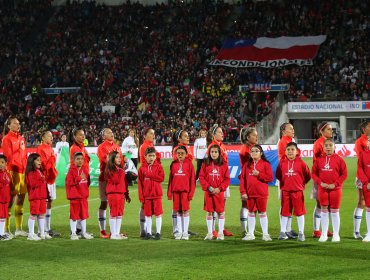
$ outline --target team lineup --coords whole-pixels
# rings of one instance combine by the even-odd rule
[[[304,191],[309,181],[313,180],[311,198],[316,200],[312,236],[320,242],[326,242],[330,236],[332,242],[340,242],[340,209],[343,182],[347,179],[347,169],[345,161],[335,153],[332,126],[327,122],[322,122],[317,129],[321,137],[315,141],[313,148],[313,165],[311,171],[301,158],[299,147],[294,141],[294,126],[288,122],[281,125],[278,146],[279,164],[276,171],[279,198],[281,202],[279,240],[294,239],[305,242],[305,205]],[[101,238],[123,240],[129,238],[121,230],[125,204],[131,202],[129,188],[136,180],[138,185],[140,236],[144,239],[161,239],[162,217],[163,211],[162,200],[164,195],[162,185],[166,176],[161,163],[161,157],[154,147],[155,137],[154,129],[148,128],[143,131],[141,146],[135,130],[131,129],[121,148],[115,142],[114,134],[110,128],[105,128],[101,133],[103,141],[98,147],[97,152],[100,164],[99,188],[100,204],[97,214]],[[56,155],[52,147],[53,136],[50,130],[41,134],[42,144],[38,146],[36,152],[27,156],[25,139],[20,133],[20,123],[16,117],[9,117],[5,123],[2,144],[3,153],[0,157],[0,240],[5,241],[18,236],[26,237],[31,241],[50,239],[61,234],[52,230],[51,223],[52,202],[56,199]],[[233,234],[225,228],[226,206],[230,193],[230,177],[226,147],[223,141],[224,135],[222,127],[215,125],[208,131],[202,129],[194,144],[194,155],[190,152],[188,131],[179,129],[173,135],[173,146],[166,199],[172,200],[172,233],[175,240],[188,240],[194,233],[190,228],[190,206],[198,181],[204,193],[207,233],[204,240],[222,240]],[[273,181],[274,176],[272,168],[258,140],[257,130],[253,127],[240,129],[242,147],[239,153],[242,170],[239,177],[241,202],[240,221],[244,241],[255,240],[256,218],[258,215],[262,232],[262,241],[272,241],[268,228],[267,204],[269,197],[268,183]],[[90,157],[84,145],[85,133],[83,128],[75,128],[70,132],[68,144],[64,135],[57,145],[57,151],[63,146],[70,146],[70,168],[65,180],[66,196],[70,203],[70,240],[94,239],[93,234],[87,232],[88,208],[90,177]],[[360,124],[361,135],[356,141],[355,146],[358,162],[355,186],[358,190],[358,199],[353,218],[353,238],[370,242],[370,153],[369,149],[370,133],[370,120]],[[30,216],[28,220],[28,232],[23,230],[23,205],[27,193],[30,207]],[[359,231],[364,208],[366,212],[367,235],[362,237]],[[15,233],[10,232],[10,214],[14,203]],[[297,218],[298,232],[292,231],[292,214]],[[109,235],[106,226],[108,205],[109,206]],[[155,230],[152,231],[153,217],[155,215]],[[193,165],[193,159],[197,162],[196,170]],[[329,231],[330,219],[333,232]],[[35,231],[36,222],[39,230]],[[136,169],[140,160],[140,168]]]

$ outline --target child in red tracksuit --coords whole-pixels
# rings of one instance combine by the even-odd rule
[[[77,221],[80,221],[81,225],[81,237],[85,239],[91,239],[94,237],[86,232],[86,221],[89,216],[88,211],[88,202],[89,192],[90,178],[89,173],[87,168],[84,164],[84,155],[80,152],[76,152],[73,156],[73,160],[74,164],[71,165],[66,177],[66,191],[67,199],[70,200],[70,218],[71,236],[71,240],[78,240],[79,238],[76,233]]]
[[[181,239],[188,240],[189,238],[188,230],[189,226],[189,219],[190,201],[193,198],[195,190],[195,171],[191,159],[187,158],[188,154],[186,146],[177,146],[174,152],[177,159],[172,162],[170,168],[170,175],[167,194],[169,200],[173,200],[173,210],[177,218],[177,227],[178,231],[175,235],[175,239],[179,240]]]
[[[322,233],[319,240],[321,242],[326,242],[328,238],[327,234],[329,226],[329,208],[331,214],[333,230],[332,242],[339,242],[340,240],[339,232],[340,224],[340,220],[339,211],[342,193],[342,187],[343,183],[347,177],[347,168],[344,160],[335,153],[335,145],[333,139],[326,139],[324,142],[324,149],[325,155],[316,159],[312,169],[312,177],[318,188],[318,197],[321,207],[321,214]]]
[[[266,241],[271,241],[271,237],[268,233],[268,221],[266,211],[268,196],[268,182],[273,181],[273,172],[270,164],[263,153],[263,148],[259,145],[255,145],[250,149],[251,157],[248,163],[244,164],[240,178],[240,191],[242,199],[247,201],[248,211],[248,232],[243,239],[247,241],[255,239],[254,233],[256,221],[256,213],[258,210],[263,234],[262,240]]]
[[[358,180],[362,183],[362,190],[365,202],[366,208],[366,215],[367,233],[365,237],[363,238],[363,242],[370,242],[370,152],[369,148],[370,142],[370,137],[368,140],[368,144],[367,149],[362,151],[362,152],[359,156],[358,163],[357,176]]]
[[[10,175],[6,169],[7,161],[7,159],[5,155],[1,154],[0,157],[0,240],[3,241],[7,241],[12,239],[9,235],[5,235],[4,228],[5,228],[6,218],[7,220],[9,214],[8,205],[11,199],[11,188],[12,180]]]
[[[304,192],[305,186],[311,178],[310,171],[306,163],[300,158],[297,143],[291,142],[286,145],[286,155],[282,157],[276,171],[276,178],[280,181],[281,199],[281,217],[280,221],[281,229],[279,237],[279,240],[284,240],[288,239],[288,235],[286,233],[287,223],[292,214],[292,210],[294,209],[294,214],[297,218],[299,232],[298,235],[298,241],[305,241],[304,230],[304,216],[306,213],[304,202]]]
[[[34,153],[29,156],[27,160],[26,173],[26,182],[28,193],[28,197],[30,205],[30,216],[28,222],[29,232],[27,240],[36,241],[43,239],[49,239],[51,238],[49,234],[45,232],[45,222],[46,204],[47,204],[46,200],[48,197],[47,182],[44,174],[41,167],[41,158],[39,154]],[[39,227],[40,237],[34,233],[34,227],[36,219],[37,219]]]
[[[145,161],[139,169],[138,174],[138,189],[139,199],[143,206],[145,218],[145,222],[146,232],[145,239],[149,239],[152,238],[152,215],[154,214],[156,217],[156,232],[155,239],[157,240],[161,239],[161,230],[163,209],[162,204],[162,200],[163,192],[161,183],[164,181],[164,176],[165,176],[163,168],[160,162],[157,160],[156,151],[154,147],[148,147],[145,152]]]
[[[199,176],[199,180],[204,193],[204,209],[207,213],[206,219],[208,232],[204,240],[213,240],[213,213],[216,212],[219,220],[219,228],[217,240],[224,240],[224,225],[225,221],[224,212],[225,207],[224,192],[228,188],[230,181],[230,176],[227,162],[223,159],[220,146],[216,144],[212,144],[208,149],[209,153],[208,157],[202,165]]]
[[[114,239],[118,240],[127,239],[127,237],[120,234],[122,219],[124,212],[124,203],[125,199],[129,204],[131,200],[129,196],[128,185],[127,180],[125,176],[125,171],[122,167],[122,160],[120,152],[114,151],[108,154],[108,159],[105,171],[105,178],[107,183],[106,188],[106,192],[110,209],[110,228],[111,234],[110,239]]]

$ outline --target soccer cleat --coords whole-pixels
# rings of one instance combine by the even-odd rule
[[[191,232],[193,231],[188,230],[188,234],[194,236],[198,235],[197,234],[196,232]]]
[[[332,241],[333,242],[340,242],[340,238],[339,234],[333,234]]]
[[[147,240],[154,238],[153,237],[150,233],[146,233],[145,238]]]
[[[312,234],[313,238],[320,238],[321,236],[321,231],[319,230],[314,230],[313,235]]]
[[[183,232],[181,239],[184,240],[189,240],[189,238],[190,234],[184,233]]]
[[[104,239],[108,239],[111,237],[105,232],[107,231],[104,230],[100,231],[100,237]]]
[[[175,240],[181,240],[182,238],[182,234],[178,232],[177,232],[174,234]]]
[[[214,234],[210,233],[208,233],[204,239],[205,240],[212,240],[214,236]]]
[[[319,237],[319,242],[326,242],[328,240],[328,236],[324,234],[321,234],[320,239]]]
[[[125,233],[120,233],[119,235],[121,236],[123,240],[124,240],[128,239],[128,235]]]
[[[233,233],[230,232],[226,229],[224,229],[223,232],[224,236],[233,236]]]
[[[242,240],[247,241],[255,240],[255,238],[254,234],[248,232]]]
[[[50,230],[46,232],[52,237],[58,237],[62,235],[58,232],[54,231],[50,229]]]
[[[333,233],[329,231],[328,230],[327,235],[328,237],[332,237],[333,235]]]
[[[28,233],[22,230],[17,229],[17,231],[16,229],[14,236],[15,234],[15,237],[21,236],[22,237],[28,237],[29,235]]]
[[[140,236],[140,238],[145,238],[146,237],[146,233],[143,229],[143,231],[141,231]]]
[[[301,242],[305,241],[305,235],[302,233],[298,233],[298,241],[302,241]]]
[[[73,240],[79,240],[79,236],[75,233],[73,233],[72,235],[71,233],[70,239]]]
[[[52,238],[46,231],[44,234],[40,234],[40,238],[43,240],[47,239],[51,239]]]
[[[219,233],[215,230],[213,230],[212,233],[213,237],[216,238],[217,238],[218,234]]]
[[[8,241],[12,239],[13,238],[11,238],[7,235],[3,234],[5,235],[1,235],[0,237],[0,241]]]
[[[294,231],[289,231],[291,232],[287,232],[285,233],[289,239],[294,239],[298,237],[298,234]]]
[[[93,239],[94,237],[90,234],[86,232],[86,233],[81,234],[81,238],[89,240]]]
[[[289,238],[287,234],[284,232],[280,232],[278,239],[279,240],[287,240]]]
[[[111,235],[110,238],[110,239],[115,240],[123,240],[123,237],[119,234],[115,235]]]
[[[355,232],[354,234],[353,232],[353,237],[356,239],[363,239],[363,238],[359,232]]]
[[[370,234],[368,234],[370,233],[366,234],[362,241],[368,243],[366,242],[370,242]]]
[[[4,232],[6,233],[2,236],[7,236],[7,238],[13,239],[14,237],[14,235],[10,232]]]
[[[27,240],[34,241],[38,241],[42,239],[36,235],[38,234],[28,234],[28,236]]]
[[[247,234],[247,231],[243,231],[241,235],[243,239]]]
[[[262,239],[264,241],[272,241],[272,240],[269,234],[263,234]]]
[[[220,233],[219,232],[217,239],[218,240],[224,240],[224,234]]]
[[[154,240],[160,240],[161,238],[161,234],[160,233],[156,233],[154,238],[156,239]]]

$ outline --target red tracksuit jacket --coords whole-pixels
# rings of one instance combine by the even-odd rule
[[[48,197],[47,184],[45,176],[41,170],[37,169],[28,173],[26,176],[26,182],[28,193],[28,197],[29,201],[45,199]]]
[[[90,177],[88,170],[85,166],[78,168],[74,165],[69,167],[70,168],[67,174],[66,179],[66,192],[67,198],[68,200],[77,199],[84,199],[89,197],[89,193]],[[86,175],[86,179],[82,179],[81,177],[82,173]]]
[[[124,169],[117,167],[115,171],[104,175],[107,182],[106,189],[106,193],[109,194],[123,194],[128,193],[127,182]]]
[[[277,168],[276,173],[276,177],[280,182],[280,186],[281,190],[288,191],[302,191],[305,189],[305,185],[308,183],[311,178],[310,170],[305,162],[298,156],[293,160],[289,160],[285,155],[281,160]],[[289,172],[290,168],[293,172]]]
[[[24,137],[20,134],[9,130],[8,134],[3,137],[2,142],[2,147],[4,155],[7,157],[7,171],[13,171],[19,173],[25,173],[26,166],[27,160],[27,155],[26,151],[21,148],[22,142],[25,146],[26,144]]]
[[[226,190],[230,183],[230,176],[228,166],[229,165],[225,162],[220,166],[216,165],[212,163],[208,165],[204,162],[201,167],[200,173],[199,176],[199,180],[202,188],[207,194],[212,195],[208,190],[211,185],[214,188],[219,188],[220,192],[224,192]]]
[[[239,156],[242,169],[244,165],[244,164],[248,162],[251,156],[250,155],[250,150],[252,146],[243,144],[241,150],[240,148]]]
[[[167,195],[169,200],[172,199],[173,192],[187,192],[189,196],[189,201],[193,198],[195,190],[196,185],[195,178],[195,173],[194,168],[192,162],[189,158],[185,158],[181,165],[180,160],[175,160],[171,163],[170,170],[170,175],[169,179]]]
[[[84,160],[83,166],[88,172],[89,174],[90,170],[89,164],[90,162],[90,157],[84,145],[82,144],[77,144],[75,143],[71,146],[70,151],[70,166],[74,166],[74,162],[73,159],[74,155],[76,152],[80,152],[83,154]]]
[[[139,198],[140,202],[144,202],[145,199],[152,199],[161,198],[163,195],[162,185],[161,184],[164,180],[164,176],[165,176],[163,168],[161,164],[156,160],[152,165],[148,165],[145,161],[139,169],[138,174],[138,190]]]
[[[105,179],[105,170],[107,162],[107,156],[113,151],[119,152],[119,153],[121,157],[121,162],[123,163],[124,161],[121,149],[119,146],[112,141],[105,140],[103,143],[98,146],[97,151],[97,155],[99,159],[100,166],[100,170],[99,181],[104,183]]]
[[[366,188],[368,183],[370,182],[370,150],[364,150],[360,155],[358,161],[358,167],[356,176],[362,183],[363,184],[363,188]]]
[[[46,180],[48,184],[52,184],[55,183],[58,173],[56,167],[56,156],[52,147],[49,145],[43,143],[37,147],[37,153],[40,155],[42,164],[42,168],[45,172],[45,174]]]
[[[5,170],[0,170],[0,203],[9,203],[11,199],[11,188],[12,180],[10,174]]]

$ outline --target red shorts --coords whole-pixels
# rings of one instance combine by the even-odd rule
[[[267,204],[267,197],[256,197],[252,198],[248,198],[247,200],[248,210],[250,212],[257,212],[262,213],[266,212]]]
[[[339,209],[340,207],[341,200],[342,194],[342,189],[339,189],[327,190],[319,186],[318,191],[318,198],[321,206],[328,206],[332,209]]]
[[[367,189],[367,186],[362,186],[363,195],[364,195],[365,204],[367,208],[370,208],[370,190]]]
[[[88,209],[88,203],[87,199],[72,199],[74,200],[70,200],[70,219],[75,221],[76,220],[84,220],[88,218],[89,218]]]
[[[190,210],[190,205],[189,196],[188,192],[174,192],[173,195],[173,210],[176,211],[186,211]]]
[[[30,206],[30,214],[33,215],[44,215],[46,212],[46,203],[47,205],[46,199],[42,199],[40,200],[33,200],[29,202]]]
[[[9,204],[7,203],[0,203],[0,219],[3,219],[8,218],[9,213],[9,209],[8,208]]]
[[[145,216],[153,216],[151,215],[159,216],[163,214],[162,202],[162,198],[157,198],[159,199],[145,199],[144,204],[144,212]]]
[[[301,216],[306,214],[306,211],[304,203],[304,195],[303,191],[297,191],[291,192],[282,190],[281,195],[281,215],[285,217],[288,217],[292,215],[293,210],[294,208],[294,215],[297,216]]]
[[[123,216],[124,212],[124,195],[122,194],[107,194],[108,202],[110,209],[110,217],[114,217]]]
[[[247,208],[248,210],[247,200],[241,200],[242,204],[242,208]]]
[[[224,192],[220,192],[219,194],[215,195],[209,195],[209,194],[205,192],[204,199],[204,207],[203,209],[208,212],[212,212],[223,213],[225,208],[225,201]]]

